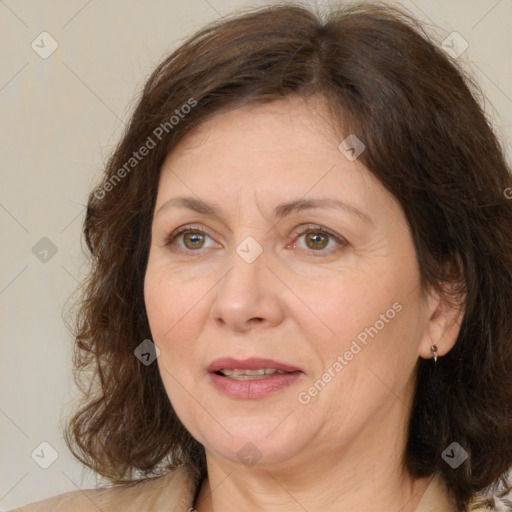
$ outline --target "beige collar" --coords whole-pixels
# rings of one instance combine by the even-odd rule
[[[447,494],[445,486],[440,476],[437,475],[432,477],[428,484],[421,500],[415,512],[455,512]]]
[[[455,510],[452,505],[446,491],[446,487],[443,482],[442,478],[438,475],[431,478],[426,486],[422,490],[423,495],[419,504],[415,511],[416,512],[454,512]]]
[[[438,475],[434,475],[429,481],[422,491],[423,495],[419,504],[415,512],[454,512],[455,510],[451,503],[447,493],[446,488],[441,477]],[[192,490],[189,486],[188,493],[189,500],[190,498]],[[189,484],[190,480],[185,483]],[[186,497],[184,501],[186,502]]]
[[[118,486],[111,488],[84,490],[71,492],[17,509],[11,512],[68,512],[73,509],[82,512],[97,512],[101,510],[116,512],[192,512],[195,495],[198,491],[200,485],[188,467],[181,467],[161,477],[143,481],[129,487]],[[415,512],[454,512],[454,508],[451,504],[444,484],[440,476],[436,476],[431,478],[422,491],[423,495]],[[467,510],[474,510],[470,506]]]

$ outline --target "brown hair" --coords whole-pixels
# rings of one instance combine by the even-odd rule
[[[404,464],[415,477],[441,473],[459,509],[506,471],[512,460],[512,208],[503,191],[512,186],[509,171],[496,137],[477,99],[478,89],[428,37],[414,20],[394,8],[363,4],[341,8],[325,19],[300,6],[282,5],[268,7],[217,22],[194,35],[159,65],[147,82],[125,134],[110,159],[101,184],[90,194],[84,229],[85,239],[92,255],[93,268],[86,283],[78,317],[74,362],[77,382],[85,394],[84,403],[68,425],[65,441],[78,459],[114,483],[132,482],[136,472],[147,478],[186,463],[200,476],[206,474],[204,449],[181,424],[169,402],[156,364],[146,366],[134,356],[135,347],[151,336],[144,305],[143,284],[150,242],[150,229],[162,162],[184,136],[214,114],[245,104],[278,99],[288,95],[324,94],[345,135],[353,133],[367,146],[359,159],[399,201],[412,230],[424,290],[453,291],[451,299],[466,308],[456,346],[436,363],[420,359]],[[470,454],[467,461],[453,470],[440,455],[454,441]]]

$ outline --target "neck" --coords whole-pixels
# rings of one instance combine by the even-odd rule
[[[203,481],[195,506],[196,512],[217,512],[229,510],[244,510],[274,512],[305,510],[312,512],[335,510],[339,512],[351,512],[361,510],[381,510],[407,512],[415,512],[431,478],[413,479],[397,461],[385,463],[382,454],[391,443],[381,442],[380,453],[368,451],[350,464],[336,453],[314,458],[303,464],[289,464],[285,467],[270,466],[262,467],[250,467],[215,458],[207,454],[208,478]]]

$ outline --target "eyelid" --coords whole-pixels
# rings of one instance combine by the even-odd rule
[[[310,231],[317,231],[326,233],[339,240],[342,241],[342,237],[334,232],[320,225],[312,224],[306,224],[296,227],[293,232],[293,236],[300,236]]]

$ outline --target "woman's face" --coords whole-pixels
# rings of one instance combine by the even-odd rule
[[[177,146],[163,164],[152,229],[152,240],[145,282],[145,299],[153,340],[161,351],[157,362],[167,394],[179,418],[194,437],[206,447],[208,457],[235,463],[281,464],[335,460],[374,449],[373,456],[403,441],[414,388],[415,369],[418,357],[429,357],[432,335],[431,320],[436,304],[420,294],[418,265],[409,228],[399,204],[359,162],[337,148],[341,141],[328,122],[328,111],[321,98],[303,99],[292,97],[264,105],[252,105],[220,115],[200,126]]]

